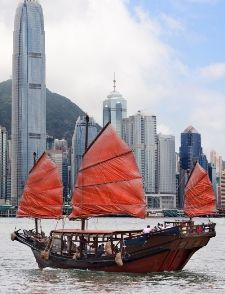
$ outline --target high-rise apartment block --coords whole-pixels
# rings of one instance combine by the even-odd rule
[[[81,117],[78,117],[78,118],[75,125],[74,133],[72,138],[71,159],[71,189],[73,192],[73,189],[80,166],[85,149],[86,124],[86,120],[85,116]],[[93,118],[89,118],[88,129],[88,145],[96,138],[98,131],[97,125],[94,120]]]
[[[175,141],[175,137],[171,135],[166,135],[160,134],[158,135],[157,150],[157,157],[156,180],[156,192],[160,197],[160,208],[163,209],[176,208],[176,164]]]
[[[115,82],[116,82],[114,78],[114,90],[108,95],[106,100],[104,100],[103,105],[103,126],[105,126],[110,121],[112,125],[120,136],[122,136],[122,123],[123,119],[127,117],[127,102],[125,98],[117,91],[116,90]]]
[[[6,200],[7,196],[7,163],[8,163],[7,159],[8,157],[7,153],[8,145],[7,136],[7,132],[5,127],[0,126],[0,199],[2,199]]]
[[[219,155],[215,150],[211,150],[210,155],[210,163],[214,165],[216,169],[217,176],[220,177],[223,169],[222,162],[222,156]]]
[[[225,171],[224,169],[221,173],[220,189],[220,199],[221,197],[220,202],[221,202],[220,209],[221,207],[224,211],[225,207]]]
[[[146,193],[156,193],[156,170],[157,162],[156,164],[157,154],[157,144],[156,121],[156,115],[148,115],[144,114],[140,111],[138,111],[137,114],[124,119],[123,120],[123,129],[122,136],[126,143],[131,147],[133,151],[140,171],[142,175],[144,187]]]
[[[17,204],[20,197],[29,172],[33,165],[33,153],[36,152],[38,158],[45,151],[46,143],[46,96],[45,73],[45,37],[43,13],[41,6],[37,1],[25,0],[18,5],[15,16],[14,29],[13,52],[12,92],[12,203]]]

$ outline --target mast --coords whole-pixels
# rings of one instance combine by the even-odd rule
[[[38,218],[35,218],[35,231],[37,235],[38,233]],[[36,152],[33,152],[33,166],[35,166],[36,162],[36,156],[37,156]]]
[[[86,113],[85,121],[86,120],[85,136],[85,149],[84,153],[87,151],[88,147],[88,131],[89,121],[89,117]],[[85,230],[85,218],[82,218],[81,221],[81,229],[84,230]]]

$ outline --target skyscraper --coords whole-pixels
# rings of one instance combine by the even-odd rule
[[[122,134],[123,138],[127,144],[131,147],[135,155],[136,160],[140,171],[142,175],[144,187],[146,193],[155,193],[156,179],[156,168],[157,146],[156,121],[156,115],[147,115],[140,112],[142,111],[138,111],[136,115],[131,116],[128,118],[123,119],[123,130]]]
[[[176,164],[175,141],[175,137],[171,135],[166,135],[160,134],[158,135],[157,150],[157,165],[156,188],[156,192],[160,198],[160,208],[164,209],[176,208]]]
[[[199,132],[192,126],[188,126],[181,135],[180,159],[180,174],[179,181],[180,179],[179,186],[179,207],[182,208],[183,206],[184,189],[190,173],[194,166],[197,161],[200,163],[205,170],[208,170],[208,162],[206,157],[203,153],[202,147],[201,144],[201,136]]]
[[[114,76],[114,90],[108,95],[106,100],[104,100],[103,105],[103,126],[105,126],[110,121],[112,125],[120,136],[122,136],[122,120],[127,117],[127,102],[125,98],[117,91],[116,90],[116,81]]]
[[[185,129],[183,133],[181,133],[181,137],[180,158],[180,167],[185,170],[191,170],[197,160],[198,162],[202,154],[201,140],[201,136],[198,132],[193,126],[190,126]]]
[[[45,74],[45,38],[43,14],[40,4],[34,0],[25,0],[18,5],[16,12],[14,26],[13,57],[12,88],[12,203],[17,204],[26,180],[28,174],[33,165],[33,154],[35,151],[38,157],[42,155],[46,145],[46,97]]]
[[[0,126],[0,199],[4,199],[4,201],[7,197],[7,151],[8,147],[7,136],[7,132],[5,127]]]
[[[81,117],[78,117],[78,118],[75,125],[74,133],[72,138],[71,159],[71,191],[73,191],[73,189],[80,166],[82,159],[83,154],[85,150],[85,145],[86,125],[86,121],[85,116]],[[88,145],[94,140],[98,133],[97,124],[95,123],[93,118],[89,118],[88,129]]]

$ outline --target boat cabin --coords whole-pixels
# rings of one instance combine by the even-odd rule
[[[126,231],[96,230],[74,230],[62,229],[60,230],[55,230],[51,231],[50,236],[51,241],[49,250],[50,249],[52,253],[67,256],[71,256],[75,259],[94,257],[109,256],[117,253],[118,252],[123,252],[124,248],[129,242],[131,240],[139,240],[142,234],[142,230]]]

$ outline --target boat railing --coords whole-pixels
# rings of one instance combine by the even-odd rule
[[[194,225],[193,222],[188,223],[190,224],[185,223],[184,225],[181,224],[179,225],[180,229],[182,235],[193,235],[206,234],[211,232],[215,232],[215,223],[211,223],[203,224],[205,223],[199,224]]]

